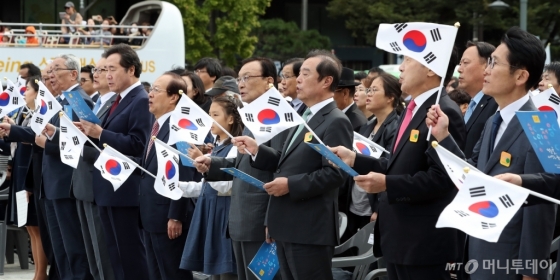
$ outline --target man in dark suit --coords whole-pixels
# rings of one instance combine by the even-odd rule
[[[544,172],[540,163],[515,114],[516,111],[537,111],[528,94],[528,90],[539,82],[546,55],[541,43],[536,37],[516,27],[509,29],[502,39],[501,43],[492,54],[485,72],[485,82],[483,91],[494,98],[500,109],[487,122],[481,138],[475,147],[472,157],[467,161],[485,173],[492,176],[508,172],[519,174]],[[469,235],[467,250],[469,260],[473,259],[480,262],[491,259],[505,265],[515,259],[523,263],[547,260],[554,227],[556,206],[551,204],[540,204],[520,208],[501,234],[497,243],[491,243]],[[527,265],[514,272],[507,269],[478,269],[469,276],[471,280],[482,279],[546,279],[547,268],[528,267]],[[448,118],[436,105],[428,114],[427,123],[434,126],[432,133],[443,147],[462,157],[462,153],[447,132]],[[435,157],[433,149],[429,149],[430,156]]]
[[[210,181],[228,181],[233,179],[233,183],[229,213],[228,233],[232,241],[237,267],[238,279],[242,280],[257,279],[247,267],[265,240],[265,216],[269,199],[268,193],[238,178],[221,171],[220,168],[234,167],[254,177],[263,182],[269,182],[273,180],[273,172],[256,169],[250,165],[251,157],[245,154],[239,154],[235,159],[203,156],[196,159],[198,170],[206,173],[205,180]],[[238,76],[261,76],[261,79],[249,80],[239,84],[240,90],[247,93],[241,97],[243,102],[250,103],[259,97],[268,90],[270,84],[274,84],[276,80],[276,73],[274,64],[270,59],[257,57],[244,60]],[[283,132],[277,135],[269,141],[263,144],[280,151],[287,135]],[[254,137],[246,127],[242,135]]]
[[[140,216],[148,264],[149,279],[193,279],[192,272],[179,269],[182,253],[184,248],[192,214],[188,212],[187,207],[191,199],[183,198],[172,200],[157,193],[154,187],[154,178],[142,172],[140,184]],[[178,74],[167,72],[157,79],[152,85],[152,89],[149,94],[149,109],[155,118],[151,135],[156,135],[159,140],[167,143],[169,136],[169,118],[180,98],[179,91],[187,92],[187,85]],[[158,171],[158,163],[154,141],[150,139],[143,157],[140,160],[141,164],[146,170],[155,175]],[[185,167],[181,163],[178,170],[181,181],[194,181],[201,178],[194,168]]]
[[[469,41],[466,46],[467,48],[464,52],[460,62],[458,70],[459,74],[459,83],[458,87],[468,93],[471,99],[464,117],[466,125],[467,137],[463,151],[467,159],[471,157],[473,150],[481,135],[486,121],[497,111],[497,104],[491,96],[484,94],[482,90],[484,82],[484,73],[488,60],[495,49],[491,44],[484,42],[473,42]]]
[[[379,202],[377,220],[374,232],[374,252],[376,256],[383,256],[386,261],[389,279],[450,279],[450,273],[446,269],[446,263],[455,261],[457,257],[457,233],[455,229],[434,227],[442,211],[453,199],[457,190],[442,168],[425,153],[431,142],[427,140],[428,128],[425,124],[425,112],[435,103],[439,90],[441,79],[448,81],[457,62],[457,55],[454,50],[450,59],[446,78],[437,76],[434,72],[406,55],[400,67],[401,89],[412,97],[406,112],[402,114],[400,123],[395,140],[390,148],[391,154],[388,159],[383,158],[377,159],[361,155],[340,147],[332,148],[333,152],[355,169],[361,175],[354,178],[357,185],[363,188],[369,193],[387,192]],[[459,145],[464,146],[465,130],[461,112],[456,104],[445,94],[441,94],[440,104],[444,111],[452,117],[451,133],[458,141]]]
[[[275,173],[273,181],[265,184],[264,188],[271,197],[269,202],[265,224],[270,238],[276,240],[281,275],[282,279],[332,279],[331,264],[335,245],[339,244],[338,221],[338,187],[343,184],[346,176],[342,171],[330,165],[327,160],[303,142],[307,130],[303,124],[291,129],[281,151],[263,145],[257,146],[254,140],[244,135],[234,139],[240,153],[245,153],[245,148],[254,155],[252,165],[257,168]],[[332,97],[340,78],[341,65],[337,58],[329,51],[320,50],[309,53],[301,68],[297,81],[298,97],[309,107],[302,117],[325,145],[351,147],[353,137],[351,124],[341,111],[337,109]],[[318,139],[312,139],[311,142],[317,143]]]
[[[307,107],[301,100],[297,98],[297,84],[296,80],[299,75],[300,69],[302,64],[304,60],[303,58],[291,58],[286,61],[283,66],[282,70],[280,74],[281,80],[281,84],[283,87],[283,95],[291,98],[290,103],[299,115],[302,116],[305,111]]]
[[[82,130],[102,148],[105,143],[125,155],[130,157],[141,158],[149,137],[153,116],[148,113],[148,99],[146,91],[139,81],[141,70],[140,60],[135,51],[129,45],[119,44],[107,49],[103,55],[106,59],[107,79],[110,90],[116,93],[117,97],[103,121],[101,126],[81,120]],[[132,174],[121,186],[117,191],[113,190],[113,185],[102,177],[96,168],[93,172],[93,180],[96,184],[94,191],[94,199],[98,207],[109,251],[112,266],[116,279],[149,279],[147,268],[146,255],[142,239],[142,235],[139,225],[139,195],[140,174]]]
[[[73,168],[63,163],[60,159],[58,134],[50,136],[46,135],[40,135],[36,136],[30,127],[12,126],[9,133],[9,140],[20,142],[29,142],[34,141],[39,146],[44,148],[42,171],[43,186],[46,199],[45,204],[46,217],[53,248],[53,252],[61,279],[93,279],[89,269],[84,242],[81,236],[81,230],[75,201],[71,195],[71,184]],[[78,84],[80,69],[80,62],[74,55],[61,55],[53,60],[50,76],[50,82],[57,95],[64,91],[78,91],[90,107],[94,105],[89,97]],[[59,127],[59,115],[57,114],[48,122],[55,127]],[[57,99],[62,106],[70,106],[62,94]],[[73,116],[76,121],[78,116]]]
[[[354,72],[351,68],[342,67],[341,78],[333,96],[337,106],[347,117],[350,121],[352,125],[354,131],[358,132],[360,127],[367,123],[367,119],[361,111],[354,102],[355,87],[361,83],[355,82],[354,76]]]

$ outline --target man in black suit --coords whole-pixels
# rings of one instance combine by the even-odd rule
[[[179,268],[180,263],[192,214],[188,212],[188,204],[191,200],[182,197],[176,201],[158,194],[154,188],[154,178],[142,172],[140,184],[140,216],[148,264],[149,279],[193,279],[192,273]],[[152,83],[152,89],[149,94],[149,109],[155,118],[151,135],[156,135],[157,139],[167,143],[169,136],[169,118],[180,98],[179,91],[187,92],[187,86],[180,76],[174,73],[167,72]],[[151,173],[155,175],[158,171],[158,159],[153,140],[149,139],[144,155],[140,160],[142,166]],[[194,181],[200,178],[196,170],[179,164],[179,181]]]
[[[350,121],[352,125],[354,131],[358,132],[361,126],[367,123],[367,119],[361,111],[354,102],[355,87],[361,83],[355,82],[354,76],[354,72],[351,68],[342,67],[341,77],[338,86],[334,94],[334,99],[338,108],[344,113]]]
[[[12,126],[9,133],[9,140],[20,142],[29,142],[34,141],[39,146],[44,148],[44,153],[42,169],[44,193],[46,198],[45,205],[46,217],[53,248],[53,252],[61,279],[93,279],[90,273],[84,242],[81,236],[81,230],[75,201],[71,195],[71,187],[73,168],[63,163],[60,159],[58,134],[50,136],[46,135],[35,135],[31,128],[27,127]],[[69,106],[68,102],[60,93],[64,91],[78,91],[90,107],[94,105],[89,97],[78,84],[80,69],[80,62],[74,55],[61,55],[53,60],[50,75],[50,82],[55,92],[61,95],[57,99],[62,106]],[[57,114],[48,122],[55,127],[59,127],[59,115]],[[78,116],[73,116],[76,121]]]
[[[468,93],[471,99],[464,117],[466,125],[467,136],[464,149],[463,150],[466,158],[470,158],[474,148],[480,137],[486,122],[496,111],[498,106],[492,97],[483,93],[482,89],[484,82],[484,73],[488,60],[495,49],[491,44],[484,42],[473,42],[469,41],[461,59],[458,70],[459,74],[459,83],[458,87]]]
[[[344,183],[346,176],[343,171],[331,166],[327,160],[303,142],[307,130],[303,124],[291,129],[281,151],[263,145],[257,146],[254,140],[244,135],[234,139],[240,153],[245,153],[245,148],[254,155],[252,165],[257,168],[275,173],[273,181],[265,184],[264,188],[271,197],[269,202],[265,224],[267,225],[267,241],[276,240],[281,275],[282,279],[332,279],[331,264],[335,245],[339,244],[338,221],[338,187]],[[340,78],[341,66],[339,60],[329,51],[320,50],[309,53],[301,67],[297,82],[298,97],[309,107],[302,117],[325,145],[351,147],[353,138],[351,123],[337,107],[332,97]],[[316,144],[318,139],[310,139]]]
[[[81,120],[79,125],[89,137],[98,143],[98,148],[103,148],[103,144],[107,144],[123,154],[130,157],[141,158],[144,154],[144,149],[150,134],[153,117],[148,111],[148,99],[147,94],[139,80],[141,69],[140,60],[135,51],[128,45],[120,44],[107,49],[103,55],[106,59],[107,79],[110,90],[117,94],[117,98],[110,108],[101,126]],[[142,239],[142,235],[139,225],[139,195],[140,174],[133,174],[115,191],[111,183],[104,179],[96,168],[93,172],[93,180],[96,184],[94,191],[94,199],[98,207],[109,251],[111,263],[116,279],[149,279],[145,251]]]
[[[282,70],[280,74],[281,79],[281,83],[283,87],[283,95],[291,98],[290,103],[299,115],[302,116],[305,111],[307,107],[301,100],[297,98],[297,84],[296,80],[299,75],[300,69],[302,64],[304,60],[303,58],[291,58],[286,61],[283,66]]]
[[[397,135],[390,150],[392,154],[388,159],[383,158],[377,159],[361,155],[340,147],[331,150],[362,175],[354,178],[357,185],[363,188],[369,193],[378,193],[386,190],[386,198],[379,202],[379,211],[374,232],[374,252],[376,256],[383,256],[386,261],[389,279],[450,279],[450,273],[446,269],[446,263],[457,260],[457,230],[448,228],[436,228],[435,225],[441,212],[454,198],[457,190],[443,169],[431,158],[426,153],[431,141],[427,141],[428,128],[425,124],[425,116],[428,109],[434,104],[438,94],[440,82],[443,78],[410,57],[405,56],[400,68],[401,90],[411,95],[412,99],[406,111],[402,115]],[[465,129],[461,112],[456,104],[445,94],[441,94],[440,105],[451,118],[450,132],[462,147],[465,139]],[[447,77],[451,77],[458,56],[454,50],[449,62]]]

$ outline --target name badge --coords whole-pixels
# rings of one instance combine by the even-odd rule
[[[502,150],[500,160],[500,164],[506,167],[509,167],[511,163],[511,154],[508,153]]]
[[[409,141],[412,142],[417,142],[419,138],[419,130],[414,129],[414,130],[411,131],[410,137]]]

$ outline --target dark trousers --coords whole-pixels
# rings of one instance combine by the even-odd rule
[[[146,253],[139,224],[139,207],[118,207],[98,206],[99,214],[105,234],[106,240],[113,271],[117,280],[136,280],[149,279],[146,257]]]
[[[114,280],[115,278],[111,265],[109,254],[105,238],[105,234],[102,227],[97,207],[94,203],[80,200],[76,200],[77,210],[79,218],[90,270],[95,280]]]
[[[283,280],[293,280],[321,279],[324,280],[333,279],[331,268],[332,264],[332,259],[334,250],[334,246],[314,245],[299,244],[286,242],[276,241],[277,247],[277,252],[280,268],[280,274]]]
[[[237,266],[237,274],[238,280],[257,280],[256,276],[248,269],[248,266],[264,242],[264,238],[262,241],[251,242],[251,241],[243,242],[245,241],[236,241],[232,240],[232,244]],[[274,279],[280,279],[280,273],[278,273]]]
[[[191,271],[184,270],[179,268],[182,255],[186,240],[186,231],[178,237],[172,240],[169,238],[167,233],[151,233],[143,229],[144,242],[145,244],[149,275],[149,279],[153,280],[166,279],[170,279],[192,280],[193,276]]]
[[[46,200],[45,207],[49,230],[53,251],[61,279],[94,279],[90,273],[89,267],[80,225],[75,200],[66,198],[64,199]]]
[[[50,238],[49,229],[47,223],[45,204],[46,198],[40,198],[40,193],[36,193],[32,196],[37,206],[36,208],[38,223],[39,231],[42,244],[43,250],[47,258],[48,262],[50,266],[48,273],[48,280],[56,280],[61,278],[58,274],[56,262],[54,257],[53,250]]]
[[[447,280],[451,279],[449,271],[446,271],[446,264],[430,265],[402,265],[391,263],[387,263],[387,271],[389,280]]]

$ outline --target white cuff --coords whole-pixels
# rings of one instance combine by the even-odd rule
[[[189,182],[179,182],[179,187],[183,192],[183,197],[191,198],[195,198],[199,196],[201,192],[203,182],[197,182],[191,181]]]

